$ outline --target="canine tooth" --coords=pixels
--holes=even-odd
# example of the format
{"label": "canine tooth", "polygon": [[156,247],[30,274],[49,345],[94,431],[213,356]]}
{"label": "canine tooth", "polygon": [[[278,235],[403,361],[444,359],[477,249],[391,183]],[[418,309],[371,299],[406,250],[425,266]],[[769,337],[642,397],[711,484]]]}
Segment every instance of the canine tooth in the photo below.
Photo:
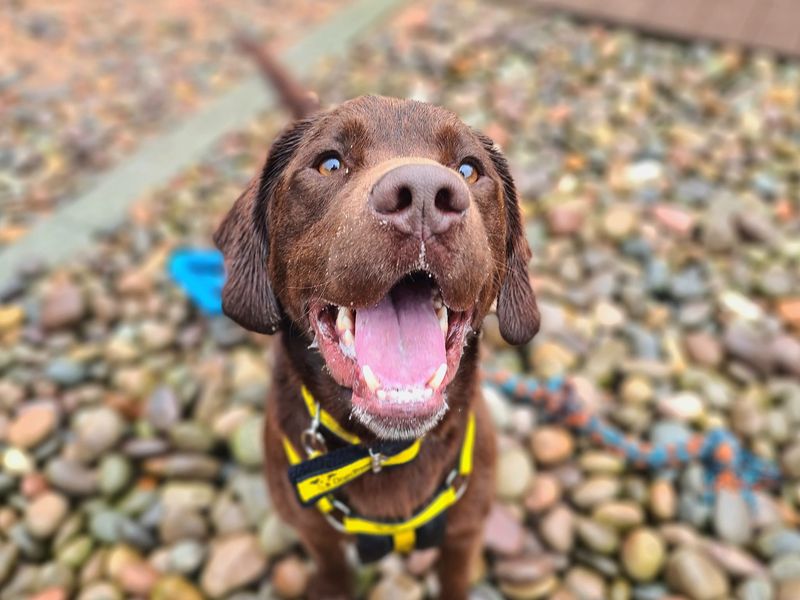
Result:
{"label": "canine tooth", "polygon": [[447,308],[443,307],[437,310],[437,314],[441,330],[446,336],[448,329],[448,313]]}
{"label": "canine tooth", "polygon": [[367,385],[372,392],[376,392],[380,387],[380,382],[371,369],[367,364],[362,367],[362,373],[365,381]]}
{"label": "canine tooth", "polygon": [[337,329],[339,332],[352,331],[353,327],[352,310],[348,308],[343,307],[339,307],[337,315],[336,324]]}
{"label": "canine tooth", "polygon": [[346,329],[340,338],[341,342],[346,346],[352,346],[354,342],[354,337],[352,332],[350,329]]}
{"label": "canine tooth", "polygon": [[435,372],[430,379],[427,384],[427,386],[433,389],[437,389],[442,383],[446,375],[447,371],[447,367],[446,363],[442,363]]}
{"label": "canine tooth", "polygon": [[443,307],[443,300],[440,293],[438,291],[434,294],[433,299],[433,304],[434,308],[438,311],[439,310]]}

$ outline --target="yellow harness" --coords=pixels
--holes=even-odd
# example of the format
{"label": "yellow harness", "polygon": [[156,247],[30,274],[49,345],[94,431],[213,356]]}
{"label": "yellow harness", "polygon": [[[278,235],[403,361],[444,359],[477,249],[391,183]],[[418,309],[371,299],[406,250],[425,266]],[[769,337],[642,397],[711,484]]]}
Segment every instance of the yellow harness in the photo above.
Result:
{"label": "yellow harness", "polygon": [[[375,520],[356,515],[353,510],[335,496],[334,491],[368,472],[379,473],[383,468],[399,466],[413,461],[419,455],[422,439],[406,442],[382,442],[368,447],[355,435],[343,429],[329,413],[322,409],[304,385],[302,395],[311,420],[311,426],[304,431],[301,440],[307,457],[305,461],[287,437],[283,437],[283,445],[290,464],[289,477],[302,504],[306,506],[316,506],[334,528],[341,532],[356,535],[359,554],[364,562],[376,560],[392,550],[404,553],[438,544],[444,529],[444,518],[446,510],[458,501],[465,491],[472,469],[475,432],[475,415],[470,412],[458,461],[434,496],[406,520]],[[343,447],[328,453],[323,430],[345,442]]]}

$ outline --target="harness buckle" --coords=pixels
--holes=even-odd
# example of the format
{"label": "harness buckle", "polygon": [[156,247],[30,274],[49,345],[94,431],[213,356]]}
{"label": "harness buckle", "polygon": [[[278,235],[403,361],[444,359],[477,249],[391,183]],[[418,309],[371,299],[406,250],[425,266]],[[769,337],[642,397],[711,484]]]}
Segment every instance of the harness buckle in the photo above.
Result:
{"label": "harness buckle", "polygon": [[377,473],[381,472],[384,462],[388,459],[385,455],[379,452],[375,452],[371,449],[368,450],[371,460],[371,464],[372,472],[377,474]]}
{"label": "harness buckle", "polygon": [[303,431],[301,435],[301,442],[307,455],[312,456],[316,454],[323,454],[327,452],[327,448],[324,436],[319,431],[321,409],[319,403],[315,403],[315,413],[308,428]]}

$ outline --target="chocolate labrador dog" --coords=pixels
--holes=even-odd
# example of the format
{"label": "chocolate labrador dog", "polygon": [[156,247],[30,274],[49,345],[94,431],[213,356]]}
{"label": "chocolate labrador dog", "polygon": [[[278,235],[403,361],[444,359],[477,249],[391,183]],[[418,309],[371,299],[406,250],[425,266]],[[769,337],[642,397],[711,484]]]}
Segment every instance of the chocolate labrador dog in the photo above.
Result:
{"label": "chocolate labrador dog", "polygon": [[417,101],[367,95],[294,121],[273,143],[264,166],[236,202],[214,236],[224,255],[227,279],[223,292],[223,312],[247,329],[280,336],[265,426],[266,476],[277,512],[295,528],[317,567],[310,591],[311,598],[349,598],[353,595],[345,545],[356,540],[362,558],[375,558],[391,550],[406,551],[436,545],[441,549],[438,567],[442,598],[466,598],[471,569],[481,549],[483,524],[494,492],[495,437],[480,391],[477,360],[480,325],[495,301],[501,335],[511,344],[527,343],[539,329],[539,315],[528,275],[529,249],[524,236],[515,187],[505,157],[489,138],[465,125],[449,110]]}

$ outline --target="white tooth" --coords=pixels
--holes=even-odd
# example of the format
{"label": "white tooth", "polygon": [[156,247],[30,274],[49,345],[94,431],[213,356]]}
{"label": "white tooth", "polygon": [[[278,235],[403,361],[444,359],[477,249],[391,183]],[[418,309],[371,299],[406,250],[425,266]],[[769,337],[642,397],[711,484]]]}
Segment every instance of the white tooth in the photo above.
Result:
{"label": "white tooth", "polygon": [[380,388],[380,382],[367,364],[362,367],[362,373],[365,381],[370,390],[374,392]]}
{"label": "white tooth", "polygon": [[443,301],[441,296],[437,291],[433,297],[433,305],[434,307],[437,311],[443,307]]}
{"label": "white tooth", "polygon": [[354,337],[352,332],[350,329],[346,329],[339,339],[345,346],[352,346],[354,342]]}
{"label": "white tooth", "polygon": [[437,310],[437,314],[441,330],[446,336],[448,329],[448,312],[446,308],[443,307]]}
{"label": "white tooth", "polygon": [[348,308],[343,307],[339,307],[337,315],[336,324],[337,330],[341,333],[349,330],[352,331],[353,327],[352,310]]}
{"label": "white tooth", "polygon": [[446,363],[442,363],[435,372],[430,379],[427,384],[427,386],[433,389],[437,389],[442,383],[446,375],[447,371],[447,367]]}
{"label": "white tooth", "polygon": [[385,401],[387,397],[387,393],[386,391],[381,389],[377,391],[377,396],[381,401]]}

